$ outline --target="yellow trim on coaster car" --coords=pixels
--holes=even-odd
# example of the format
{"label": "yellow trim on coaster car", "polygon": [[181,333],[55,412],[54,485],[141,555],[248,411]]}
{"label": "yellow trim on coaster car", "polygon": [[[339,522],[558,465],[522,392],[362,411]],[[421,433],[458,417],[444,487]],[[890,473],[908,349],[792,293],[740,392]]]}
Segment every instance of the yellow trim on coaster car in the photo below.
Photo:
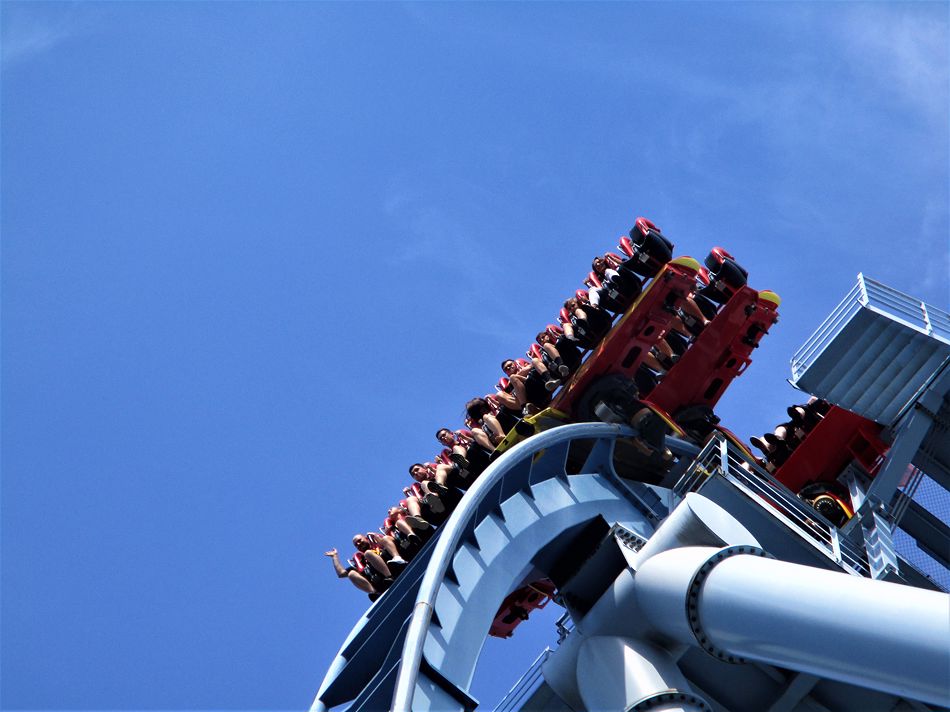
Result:
{"label": "yellow trim on coaster car", "polygon": [[845,513],[848,519],[852,518],[854,516],[854,512],[850,504],[845,501],[837,495],[830,493],[824,493],[829,497],[839,504]]}
{"label": "yellow trim on coaster car", "polygon": [[684,267],[698,273],[701,269],[701,264],[694,258],[687,256],[683,256],[672,259],[668,264],[671,264]]}
{"label": "yellow trim on coaster car", "polygon": [[673,432],[675,434],[680,437],[685,437],[686,433],[666,412],[648,401],[643,401],[643,405],[647,407],[662,419]]}
{"label": "yellow trim on coaster car", "polygon": [[[530,424],[538,426],[537,430],[542,431],[548,429],[556,424],[562,424],[568,421],[568,414],[553,407],[548,407],[534,415],[522,419]],[[502,453],[527,437],[520,435],[513,427],[506,435],[502,442],[497,445],[494,452],[498,453]],[[544,421],[556,421],[550,423]]]}
{"label": "yellow trim on coaster car", "polygon": [[763,290],[758,293],[758,299],[774,304],[776,308],[781,305],[781,298],[775,292],[768,290]]}

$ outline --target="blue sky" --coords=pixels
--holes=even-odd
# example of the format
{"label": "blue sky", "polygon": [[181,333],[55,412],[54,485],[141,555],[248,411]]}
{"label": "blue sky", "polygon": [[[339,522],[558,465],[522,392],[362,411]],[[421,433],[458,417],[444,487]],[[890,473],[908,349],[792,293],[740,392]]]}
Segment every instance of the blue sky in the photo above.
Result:
{"label": "blue sky", "polygon": [[[329,4],[307,3],[3,3],[2,18],[2,641],[0,705],[5,709],[298,709],[308,706],[323,671],[367,600],[333,576],[321,552],[377,525],[406,479],[407,464],[435,454],[434,430],[460,422],[463,401],[490,389],[502,358],[522,352],[601,252],[642,213],[657,222],[685,255],[723,244],[750,270],[752,286],[782,295],[782,318],[719,409],[725,422],[746,437],[772,427],[797,396],[785,382],[788,357],[852,285],[858,270],[946,309],[948,301],[948,7],[946,3]],[[512,642],[492,642],[475,694],[490,704],[552,633],[546,625],[524,627]]]}

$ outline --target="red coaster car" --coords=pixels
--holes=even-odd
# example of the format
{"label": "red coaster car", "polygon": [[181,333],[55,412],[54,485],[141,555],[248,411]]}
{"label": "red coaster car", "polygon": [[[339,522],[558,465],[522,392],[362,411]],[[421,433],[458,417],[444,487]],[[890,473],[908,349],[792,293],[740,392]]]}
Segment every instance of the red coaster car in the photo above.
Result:
{"label": "red coaster car", "polygon": [[555,592],[555,586],[549,579],[543,579],[518,589],[507,596],[502,603],[489,631],[489,635],[496,637],[505,638],[511,637],[515,628],[523,621],[528,619],[530,612],[544,607],[551,599]]}

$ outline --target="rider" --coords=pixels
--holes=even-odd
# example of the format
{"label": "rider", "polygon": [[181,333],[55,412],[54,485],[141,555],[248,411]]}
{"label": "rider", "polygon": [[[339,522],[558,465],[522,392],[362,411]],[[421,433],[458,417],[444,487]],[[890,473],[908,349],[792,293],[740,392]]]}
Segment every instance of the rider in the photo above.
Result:
{"label": "rider", "polygon": [[567,312],[567,317],[573,329],[574,337],[580,346],[589,349],[594,348],[597,344],[610,329],[612,322],[612,318],[606,311],[595,306],[590,303],[588,291],[581,289],[576,291],[575,296],[568,298],[564,304],[564,308]]}
{"label": "rider", "polygon": [[642,281],[634,272],[627,270],[622,272],[618,271],[620,260],[619,256],[608,253],[603,256],[595,257],[592,262],[592,274],[589,278],[591,286],[589,297],[591,304],[602,307],[616,313],[624,312],[640,294],[642,290]]}
{"label": "rider", "polygon": [[366,535],[358,534],[353,537],[352,542],[357,551],[353,558],[355,563],[344,567],[340,562],[337,549],[333,548],[325,552],[325,556],[331,557],[332,564],[338,578],[348,578],[354,586],[368,594],[373,601],[391,585],[394,578],[393,568],[399,573],[408,563],[400,556],[392,537],[382,537],[375,543]]}
{"label": "rider", "polygon": [[492,412],[492,407],[486,399],[477,397],[468,401],[465,406],[467,417],[477,426],[471,429],[476,442],[487,450],[492,451],[505,438],[505,431],[497,418]]}
{"label": "rider", "polygon": [[551,402],[551,392],[546,386],[545,381],[529,362],[520,363],[513,359],[505,359],[501,365],[502,370],[508,378],[512,388],[512,394],[520,401],[542,408],[546,407]]}

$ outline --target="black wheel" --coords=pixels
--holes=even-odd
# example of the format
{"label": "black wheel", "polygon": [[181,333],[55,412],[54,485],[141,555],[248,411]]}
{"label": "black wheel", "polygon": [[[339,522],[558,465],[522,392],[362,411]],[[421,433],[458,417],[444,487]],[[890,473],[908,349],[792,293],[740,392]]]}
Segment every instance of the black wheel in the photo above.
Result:
{"label": "black wheel", "polygon": [[577,420],[588,421],[600,420],[596,412],[599,405],[606,409],[618,421],[627,422],[634,413],[633,409],[637,403],[638,389],[634,380],[620,374],[610,374],[599,379],[589,387],[578,403],[574,413]]}
{"label": "black wheel", "polygon": [[679,410],[674,417],[675,421],[686,431],[688,436],[699,444],[705,440],[720,421],[711,408],[705,405],[696,405],[694,406],[687,406]]}

